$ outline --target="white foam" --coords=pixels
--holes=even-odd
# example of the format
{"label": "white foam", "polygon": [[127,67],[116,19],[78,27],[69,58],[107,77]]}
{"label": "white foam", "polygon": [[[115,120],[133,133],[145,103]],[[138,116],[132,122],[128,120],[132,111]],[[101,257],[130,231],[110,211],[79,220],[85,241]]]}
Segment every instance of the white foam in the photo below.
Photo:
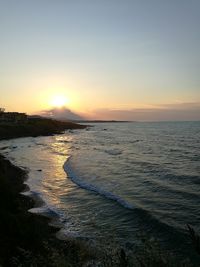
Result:
{"label": "white foam", "polygon": [[51,218],[56,217],[56,218],[60,216],[59,215],[58,213],[51,209],[46,205],[43,206],[29,209],[28,211],[35,214],[40,214],[47,217]]}
{"label": "white foam", "polygon": [[87,190],[92,191],[109,199],[113,200],[117,202],[121,205],[128,209],[129,209],[133,210],[134,208],[135,207],[120,197],[116,195],[111,192],[105,190],[96,186],[86,182],[82,180],[81,179],[75,172],[72,167],[70,161],[70,157],[65,163],[63,167],[69,178],[77,185],[82,188]]}
{"label": "white foam", "polygon": [[106,153],[110,155],[118,155],[122,154],[122,151],[118,149],[112,149],[108,150],[105,150]]}

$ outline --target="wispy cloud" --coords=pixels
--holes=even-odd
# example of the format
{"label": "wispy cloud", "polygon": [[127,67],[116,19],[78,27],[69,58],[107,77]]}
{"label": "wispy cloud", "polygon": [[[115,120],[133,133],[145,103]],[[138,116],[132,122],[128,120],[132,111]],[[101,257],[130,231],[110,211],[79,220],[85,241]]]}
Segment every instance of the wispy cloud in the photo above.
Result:
{"label": "wispy cloud", "polygon": [[90,112],[85,113],[75,112],[67,108],[57,108],[46,110],[40,111],[39,114],[43,116],[57,119],[68,120],[82,120],[86,119],[95,120],[119,120],[142,121],[185,121],[189,120],[200,121],[200,102],[192,102],[190,103],[177,103],[158,105],[151,105],[147,107],[141,108],[117,109],[97,109]]}
{"label": "wispy cloud", "polygon": [[156,106],[154,107],[156,108],[147,108],[123,109],[99,109],[94,111],[92,116],[96,119],[120,120],[143,121],[175,121],[182,120],[180,121],[189,120],[200,120],[200,103],[196,102],[198,103],[183,103],[171,104],[167,104]]}

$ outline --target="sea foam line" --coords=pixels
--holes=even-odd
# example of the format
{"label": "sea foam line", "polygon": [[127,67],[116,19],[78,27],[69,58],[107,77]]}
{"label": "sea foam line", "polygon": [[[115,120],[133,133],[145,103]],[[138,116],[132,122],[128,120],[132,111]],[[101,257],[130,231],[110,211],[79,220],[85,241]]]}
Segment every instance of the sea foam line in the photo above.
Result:
{"label": "sea foam line", "polygon": [[77,185],[82,188],[96,193],[109,199],[113,200],[117,202],[124,207],[131,210],[135,209],[135,207],[120,197],[112,193],[113,192],[106,191],[103,189],[91,184],[84,181],[80,179],[80,178],[75,172],[71,166],[70,161],[71,156],[70,158],[67,159],[63,166],[64,170],[67,174],[71,181]]}

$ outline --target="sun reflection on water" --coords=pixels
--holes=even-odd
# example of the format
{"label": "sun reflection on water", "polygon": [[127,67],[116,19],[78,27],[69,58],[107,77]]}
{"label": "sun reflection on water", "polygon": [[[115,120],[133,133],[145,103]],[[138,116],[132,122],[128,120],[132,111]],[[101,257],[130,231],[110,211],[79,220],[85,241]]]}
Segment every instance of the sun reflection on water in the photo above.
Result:
{"label": "sun reflection on water", "polygon": [[[60,197],[64,194],[68,194],[72,188],[66,184],[69,182],[67,175],[63,168],[63,166],[67,159],[70,157],[71,143],[74,137],[66,132],[64,135],[57,135],[50,137],[40,137],[33,139],[34,145],[30,147],[30,140],[22,139],[20,145],[18,143],[18,154],[20,149],[21,158],[17,159],[20,161],[23,157],[23,163],[24,167],[29,167],[29,171],[27,183],[30,188],[31,192],[38,192],[47,204],[51,206],[60,207],[61,203]],[[13,154],[13,158],[17,158],[16,155],[16,151],[12,150],[11,154]]]}

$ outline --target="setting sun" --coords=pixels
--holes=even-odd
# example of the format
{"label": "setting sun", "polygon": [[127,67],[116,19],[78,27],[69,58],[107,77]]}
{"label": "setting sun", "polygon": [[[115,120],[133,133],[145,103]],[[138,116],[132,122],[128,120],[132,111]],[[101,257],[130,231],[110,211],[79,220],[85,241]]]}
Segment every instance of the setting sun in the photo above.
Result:
{"label": "setting sun", "polygon": [[57,107],[62,107],[66,105],[68,101],[66,97],[59,95],[60,96],[55,96],[52,100],[51,102],[52,106]]}

